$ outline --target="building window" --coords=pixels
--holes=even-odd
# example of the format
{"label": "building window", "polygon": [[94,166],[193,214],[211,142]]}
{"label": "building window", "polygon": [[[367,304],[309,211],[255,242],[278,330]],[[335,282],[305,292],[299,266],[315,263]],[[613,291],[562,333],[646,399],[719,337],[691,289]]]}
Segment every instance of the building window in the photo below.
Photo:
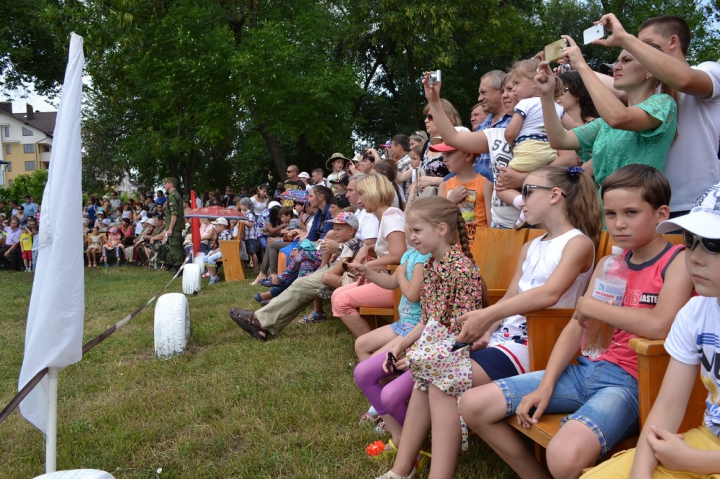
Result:
{"label": "building window", "polygon": [[11,153],[11,145],[7,144],[5,146],[5,153],[6,155],[10,155]]}
{"label": "building window", "polygon": [[24,153],[35,153],[35,145],[33,144],[24,144],[23,147]]}
{"label": "building window", "polygon": [[12,172],[12,162],[8,162],[8,164],[6,166],[7,169],[5,170],[8,172]]}
{"label": "building window", "polygon": [[22,135],[25,136],[32,136],[34,135],[33,131],[27,128],[23,127],[22,128]]}
{"label": "building window", "polygon": [[8,179],[9,187],[11,187],[13,186],[13,181],[11,178],[9,181]]}
{"label": "building window", "polygon": [[35,161],[25,161],[25,171],[32,171],[36,170],[36,165]]}
{"label": "building window", "polygon": [[5,138],[8,138],[10,135],[10,129],[7,125],[3,130]]}

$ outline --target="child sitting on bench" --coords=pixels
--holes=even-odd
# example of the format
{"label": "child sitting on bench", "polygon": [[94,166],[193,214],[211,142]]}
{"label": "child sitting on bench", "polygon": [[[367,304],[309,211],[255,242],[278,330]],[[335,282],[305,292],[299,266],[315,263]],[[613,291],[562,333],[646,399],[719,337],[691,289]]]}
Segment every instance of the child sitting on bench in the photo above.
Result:
{"label": "child sitting on bench", "polygon": [[[601,188],[607,230],[617,245],[626,248],[623,256],[631,273],[621,308],[592,298],[592,288],[578,301],[574,317],[564,329],[554,347],[545,370],[496,381],[468,392],[460,402],[461,413],[469,428],[476,432],[522,477],[544,478],[550,477],[515,430],[505,422],[505,417],[516,413],[519,425],[529,429],[538,423],[544,413],[570,413],[547,447],[547,467],[554,478],[575,478],[621,441],[638,433],[637,356],[627,343],[636,335],[654,339],[665,338],[677,313],[690,297],[693,286],[684,264],[684,247],[670,245],[656,230],[656,226],[669,217],[670,186],[666,178],[657,170],[646,165],[632,164],[619,169],[607,178]],[[579,348],[584,322],[592,318],[616,327],[609,349],[595,360],[580,355],[577,365],[569,365]],[[473,318],[471,312],[457,341],[476,341],[490,324],[484,325],[481,317]]]}
{"label": "child sitting on bench", "polygon": [[[646,421],[636,449],[627,451],[591,470],[582,478],[636,478],[640,479],[683,478],[715,478],[720,469],[720,400],[718,394],[718,369],[720,322],[720,184],[716,184],[703,194],[689,214],[662,223],[657,230],[666,233],[682,227],[686,246],[685,265],[691,277],[696,291],[700,296],[692,298],[679,312],[664,346],[671,358],[658,396]],[[699,365],[702,382],[708,390],[704,424],[679,435],[675,434],[683,418]]]}

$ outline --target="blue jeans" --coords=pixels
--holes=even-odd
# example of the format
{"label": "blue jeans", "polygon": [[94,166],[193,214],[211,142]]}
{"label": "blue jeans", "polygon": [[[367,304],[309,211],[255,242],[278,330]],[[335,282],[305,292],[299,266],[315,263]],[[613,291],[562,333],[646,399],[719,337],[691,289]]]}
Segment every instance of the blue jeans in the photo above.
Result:
{"label": "blue jeans", "polygon": [[[578,357],[578,365],[570,365],[564,370],[555,386],[545,414],[553,414],[573,412],[563,419],[562,423],[570,419],[580,421],[591,429],[597,437],[601,446],[601,456],[605,454],[619,442],[639,433],[639,425],[638,386],[635,378],[618,366],[607,361],[591,361],[584,357]],[[508,416],[513,415],[522,398],[538,388],[544,370],[495,381],[501,389],[506,399]]]}

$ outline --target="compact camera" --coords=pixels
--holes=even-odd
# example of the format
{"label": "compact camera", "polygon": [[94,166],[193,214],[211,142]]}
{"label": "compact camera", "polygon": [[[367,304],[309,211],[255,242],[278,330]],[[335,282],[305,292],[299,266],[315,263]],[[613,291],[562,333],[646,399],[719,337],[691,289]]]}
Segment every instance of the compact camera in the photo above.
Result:
{"label": "compact camera", "polygon": [[428,81],[429,85],[433,85],[438,82],[442,82],[441,72],[440,70],[436,70],[436,71],[430,73]]}

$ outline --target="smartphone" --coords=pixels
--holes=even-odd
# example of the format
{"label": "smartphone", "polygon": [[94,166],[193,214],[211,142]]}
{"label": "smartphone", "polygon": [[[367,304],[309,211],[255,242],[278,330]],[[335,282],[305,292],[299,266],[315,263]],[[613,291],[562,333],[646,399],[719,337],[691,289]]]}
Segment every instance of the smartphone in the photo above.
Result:
{"label": "smartphone", "polygon": [[563,54],[562,50],[570,45],[568,43],[565,39],[562,39],[547,45],[544,48],[544,53],[545,61],[550,62],[555,62],[561,58],[562,58]]}
{"label": "smartphone", "polygon": [[473,342],[456,342],[451,349],[451,352],[454,352],[465,347],[473,346]]}
{"label": "smartphone", "polygon": [[390,367],[393,373],[397,375],[398,375],[402,374],[402,370],[401,372],[395,365],[396,361],[397,363],[397,358],[391,353],[393,352],[388,352],[387,355],[387,359],[390,363]]}
{"label": "smartphone", "polygon": [[598,24],[593,26],[583,31],[584,44],[586,45],[592,43],[593,40],[604,38],[605,34],[605,30],[603,24]]}

